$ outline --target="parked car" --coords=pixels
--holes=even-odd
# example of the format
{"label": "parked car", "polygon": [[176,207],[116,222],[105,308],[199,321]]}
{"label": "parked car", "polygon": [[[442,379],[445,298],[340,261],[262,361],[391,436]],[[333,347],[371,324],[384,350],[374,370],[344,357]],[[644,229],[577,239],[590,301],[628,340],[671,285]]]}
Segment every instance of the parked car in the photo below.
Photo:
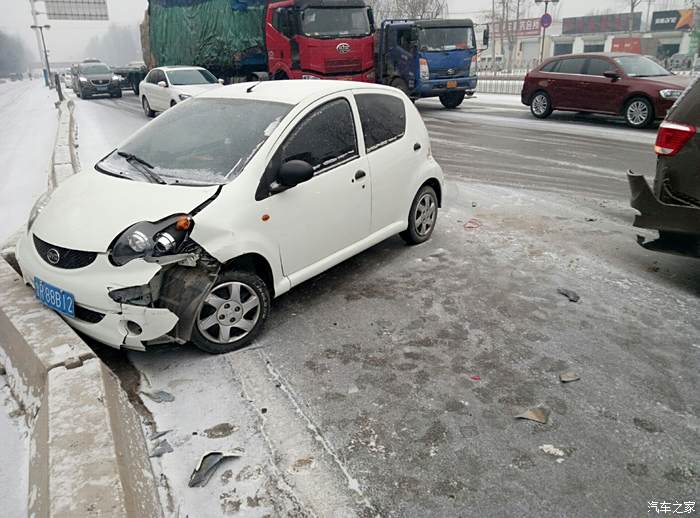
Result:
{"label": "parked car", "polygon": [[179,103],[199,94],[222,86],[223,81],[218,79],[206,69],[199,67],[174,66],[176,67],[161,67],[152,69],[140,84],[139,89],[143,110],[147,117],[154,117],[157,112],[162,112]]}
{"label": "parked car", "polygon": [[389,86],[338,81],[276,81],[238,84],[211,91],[180,104],[147,125],[96,165],[97,172],[75,175],[37,202],[15,251],[25,281],[34,287],[40,300],[63,315],[72,327],[110,346],[142,349],[151,343],[191,341],[206,352],[219,353],[240,348],[255,337],[270,312],[270,300],[348,258],[398,233],[410,244],[424,243],[433,235],[443,191],[443,172],[432,156],[429,136],[417,109],[403,93]]}
{"label": "parked car", "polygon": [[522,92],[522,103],[530,107],[535,118],[546,119],[555,110],[598,113],[623,116],[630,127],[645,128],[658,119],[663,119],[669,109],[680,96],[691,80],[687,77],[676,76],[646,57],[636,54],[614,53],[591,54],[559,56],[548,60],[526,76]]}
{"label": "parked car", "polygon": [[102,63],[95,63],[91,61],[81,63],[74,67],[75,73],[73,77],[73,89],[78,97],[84,99],[88,99],[96,95],[108,95],[111,97],[122,97],[122,92],[120,86],[120,78],[114,74],[106,64]]}
{"label": "parked car", "polygon": [[657,138],[655,148],[658,157],[653,191],[643,175],[630,172],[628,175],[632,196],[631,206],[640,212],[633,223],[637,227],[659,231],[659,239],[649,242],[640,242],[645,248],[658,251],[700,257],[700,177],[697,172],[700,159],[700,79],[697,79],[668,113],[666,120],[661,124]]}

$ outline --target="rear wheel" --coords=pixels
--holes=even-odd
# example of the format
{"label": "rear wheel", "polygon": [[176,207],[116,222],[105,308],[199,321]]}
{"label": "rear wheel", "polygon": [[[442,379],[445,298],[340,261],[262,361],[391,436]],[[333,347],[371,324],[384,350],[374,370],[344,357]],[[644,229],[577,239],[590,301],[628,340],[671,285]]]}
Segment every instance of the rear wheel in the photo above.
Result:
{"label": "rear wheel", "polygon": [[149,103],[145,95],[144,95],[142,99],[142,105],[144,113],[148,118],[152,118],[155,117],[155,113],[151,108]]}
{"label": "rear wheel", "polygon": [[541,119],[545,119],[549,117],[553,111],[551,99],[547,93],[543,91],[540,91],[535,94],[532,99],[530,109],[531,107],[531,112],[536,118]]}
{"label": "rear wheel", "polygon": [[270,312],[270,296],[269,289],[263,280],[256,274],[245,271],[232,271],[221,274],[204,299],[196,317],[192,340],[196,347],[211,354],[220,354],[234,351],[248,345],[259,333]]}
{"label": "rear wheel", "polygon": [[648,127],[653,121],[655,116],[653,107],[647,98],[638,97],[630,100],[625,107],[625,119],[629,127],[640,129]]}
{"label": "rear wheel", "polygon": [[463,90],[459,92],[449,92],[441,94],[439,98],[444,107],[448,109],[455,109],[461,105],[464,100],[466,94]]}
{"label": "rear wheel", "polygon": [[435,190],[431,187],[426,185],[421,188],[414,199],[410,210],[407,230],[399,234],[407,244],[414,245],[423,243],[430,239],[434,230],[438,214],[438,200]]}

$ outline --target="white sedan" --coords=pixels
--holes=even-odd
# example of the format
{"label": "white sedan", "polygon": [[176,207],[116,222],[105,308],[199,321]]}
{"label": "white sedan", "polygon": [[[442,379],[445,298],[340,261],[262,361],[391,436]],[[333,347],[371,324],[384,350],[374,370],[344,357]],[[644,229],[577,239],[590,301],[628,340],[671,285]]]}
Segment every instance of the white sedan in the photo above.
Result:
{"label": "white sedan", "polygon": [[25,280],[43,303],[61,313],[72,327],[110,346],[137,349],[162,342],[190,342],[210,353],[223,353],[242,347],[254,339],[269,314],[272,299],[333,266],[398,233],[411,245],[426,242],[434,231],[443,194],[443,172],[432,156],[428,131],[410,99],[397,89],[378,85],[330,81],[277,81],[234,85],[206,93],[174,108],[143,128],[96,165],[96,171],[76,175],[37,202],[30,215],[28,227],[17,246],[17,257]]}
{"label": "white sedan", "polygon": [[224,80],[218,79],[206,69],[199,67],[173,66],[171,67],[161,67],[152,69],[140,84],[139,89],[143,110],[147,117],[154,117],[157,112],[163,112],[179,103],[196,95],[221,87]]}

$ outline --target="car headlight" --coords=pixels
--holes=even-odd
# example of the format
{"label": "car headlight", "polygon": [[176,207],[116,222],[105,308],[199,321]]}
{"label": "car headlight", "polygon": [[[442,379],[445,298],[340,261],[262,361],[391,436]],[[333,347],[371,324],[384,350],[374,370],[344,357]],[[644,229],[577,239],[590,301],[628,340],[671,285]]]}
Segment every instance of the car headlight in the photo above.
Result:
{"label": "car headlight", "polygon": [[46,192],[39,197],[31,210],[28,220],[27,227],[27,232],[29,232],[36,220],[39,215],[48,204],[52,195],[48,192]]}
{"label": "car headlight", "polygon": [[80,78],[79,76],[79,81],[82,82],[87,82],[87,78],[86,78],[82,76]]}
{"label": "car headlight", "polygon": [[183,214],[177,214],[154,223],[150,222],[140,222],[133,225],[120,234],[113,242],[110,248],[110,261],[117,266],[122,266],[135,259],[141,258],[160,257],[175,254],[180,248],[190,234],[194,226],[194,222],[190,215]]}
{"label": "car headlight", "polygon": [[119,75],[114,75],[113,74],[112,81],[117,82],[122,81],[123,78]]}
{"label": "car headlight", "polygon": [[660,92],[660,96],[664,99],[677,99],[682,95],[683,91],[684,90],[667,89],[665,90],[661,90]]}
{"label": "car headlight", "polygon": [[178,96],[181,101],[183,101],[192,97],[191,95],[185,94],[179,94]]}
{"label": "car headlight", "polygon": [[426,58],[421,58],[419,64],[420,62],[420,76],[421,80],[429,80],[430,78],[430,73],[429,64]]}

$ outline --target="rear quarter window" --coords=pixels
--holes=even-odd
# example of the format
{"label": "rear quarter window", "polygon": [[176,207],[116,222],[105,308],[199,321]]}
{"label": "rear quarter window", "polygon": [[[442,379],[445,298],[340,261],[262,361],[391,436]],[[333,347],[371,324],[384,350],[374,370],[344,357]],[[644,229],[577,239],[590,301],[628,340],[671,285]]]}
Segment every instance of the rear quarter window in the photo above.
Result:
{"label": "rear quarter window", "polygon": [[365,145],[368,153],[376,150],[400,139],[405,135],[406,127],[406,112],[403,100],[394,96],[383,94],[355,94],[357,104],[363,129]]}
{"label": "rear quarter window", "polygon": [[561,62],[560,60],[555,60],[545,65],[541,68],[541,72],[547,72],[549,73],[556,72]]}
{"label": "rear quarter window", "polygon": [[676,102],[667,115],[667,119],[675,122],[682,123],[691,124],[696,126],[700,126],[700,77],[698,77],[686,90],[682,96]]}

